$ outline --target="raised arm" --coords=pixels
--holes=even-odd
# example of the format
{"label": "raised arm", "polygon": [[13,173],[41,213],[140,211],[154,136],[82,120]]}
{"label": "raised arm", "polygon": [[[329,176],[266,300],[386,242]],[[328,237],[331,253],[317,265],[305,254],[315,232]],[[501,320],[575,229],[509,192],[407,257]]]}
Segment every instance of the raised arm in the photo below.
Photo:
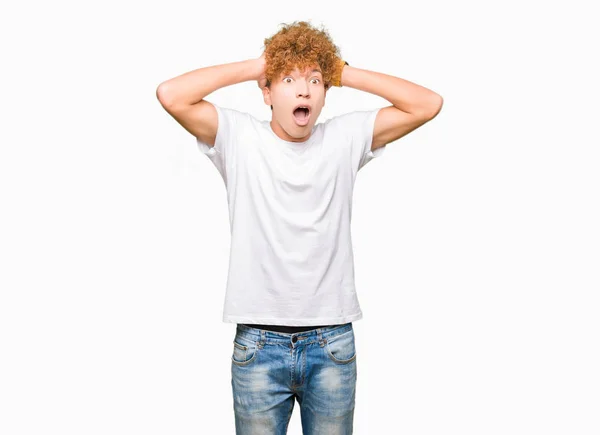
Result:
{"label": "raised arm", "polygon": [[259,80],[264,70],[264,56],[260,58],[201,68],[170,79],[160,84],[156,91],[157,98],[165,110],[181,125],[190,133],[209,145],[214,145],[218,124],[217,112],[213,105],[204,99],[209,94],[220,88],[250,80]]}
{"label": "raised arm", "polygon": [[424,87],[398,77],[345,65],[342,71],[341,81],[342,85],[377,95],[389,101],[393,105],[381,109],[378,113],[375,121],[373,139],[371,150],[378,148],[396,140],[409,133],[435,117],[441,109],[443,102],[442,96]]}

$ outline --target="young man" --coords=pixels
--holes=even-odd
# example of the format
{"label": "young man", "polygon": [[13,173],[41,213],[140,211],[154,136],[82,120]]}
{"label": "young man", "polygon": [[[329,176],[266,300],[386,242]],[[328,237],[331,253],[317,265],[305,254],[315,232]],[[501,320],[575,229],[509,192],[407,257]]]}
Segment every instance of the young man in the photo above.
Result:
{"label": "young man", "polygon": [[[156,91],[162,105],[196,140],[197,145],[213,162],[225,182],[228,198],[231,235],[230,262],[222,320],[237,324],[232,353],[232,383],[237,434],[285,434],[295,402],[299,400],[303,434],[352,434],[356,379],[356,352],[352,322],[363,318],[354,285],[354,268],[350,228],[353,185],[358,170],[370,160],[382,154],[386,146],[437,116],[443,101],[437,93],[399,78],[351,66],[342,60],[338,50],[325,30],[316,29],[306,22],[294,22],[266,40],[264,54],[255,59],[198,69],[162,83]],[[218,106],[203,99],[218,88],[256,79],[272,112],[271,121],[262,121],[249,114]],[[348,86],[383,97],[391,103],[389,107],[347,113],[316,124],[331,86]]]}

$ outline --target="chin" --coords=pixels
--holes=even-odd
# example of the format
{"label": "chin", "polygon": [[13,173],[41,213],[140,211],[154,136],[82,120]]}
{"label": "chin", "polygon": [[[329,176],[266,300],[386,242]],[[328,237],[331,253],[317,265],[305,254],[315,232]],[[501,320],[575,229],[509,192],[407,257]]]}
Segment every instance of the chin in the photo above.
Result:
{"label": "chin", "polygon": [[310,132],[311,132],[313,125],[312,123],[311,123],[304,126],[292,125],[292,131],[296,132],[296,134],[292,136],[299,138],[301,138],[305,136]]}

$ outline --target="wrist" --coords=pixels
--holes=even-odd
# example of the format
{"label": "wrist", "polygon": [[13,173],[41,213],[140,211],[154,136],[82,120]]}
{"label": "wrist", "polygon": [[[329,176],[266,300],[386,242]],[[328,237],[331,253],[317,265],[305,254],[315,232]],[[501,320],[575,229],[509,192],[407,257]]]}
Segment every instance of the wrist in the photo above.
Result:
{"label": "wrist", "polygon": [[346,65],[350,65],[347,62],[340,58],[336,59],[336,64],[334,69],[334,73],[332,77],[331,84],[333,86],[342,87],[342,74],[343,70]]}
{"label": "wrist", "polygon": [[256,58],[251,60],[252,64],[252,68],[254,76],[254,80],[259,80],[262,76],[264,73],[265,68],[266,64],[264,57],[260,57],[262,58]]}

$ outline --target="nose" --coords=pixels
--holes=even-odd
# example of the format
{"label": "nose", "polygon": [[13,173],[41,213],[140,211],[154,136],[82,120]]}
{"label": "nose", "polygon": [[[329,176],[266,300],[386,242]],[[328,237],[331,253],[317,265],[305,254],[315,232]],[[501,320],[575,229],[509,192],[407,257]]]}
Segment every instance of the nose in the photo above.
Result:
{"label": "nose", "polygon": [[305,97],[309,97],[310,95],[309,87],[307,83],[306,82],[302,80],[298,80],[297,91],[297,96],[300,97],[304,96]]}

